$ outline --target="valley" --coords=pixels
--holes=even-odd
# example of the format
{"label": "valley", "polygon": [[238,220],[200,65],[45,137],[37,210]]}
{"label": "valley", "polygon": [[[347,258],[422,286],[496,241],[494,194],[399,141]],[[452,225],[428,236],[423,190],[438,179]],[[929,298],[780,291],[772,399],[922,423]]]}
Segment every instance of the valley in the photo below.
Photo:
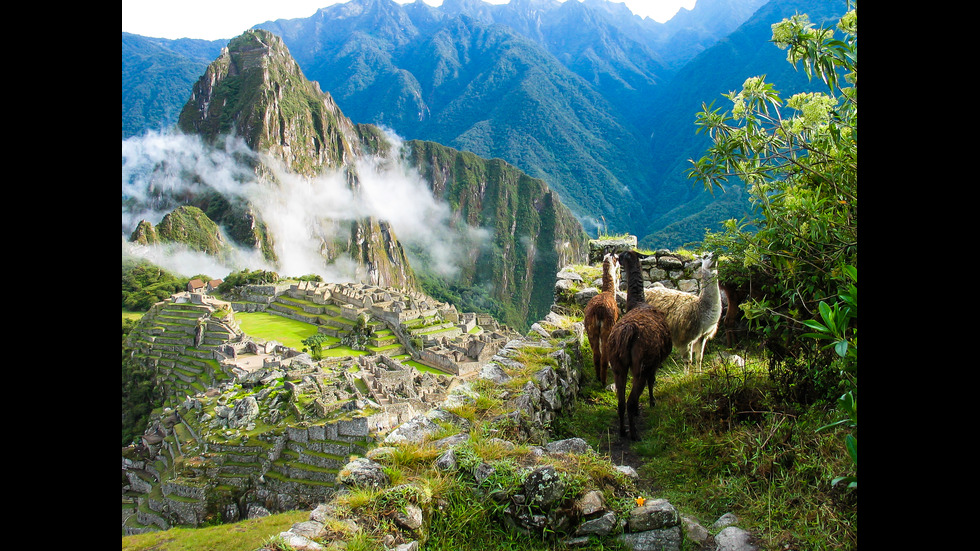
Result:
{"label": "valley", "polygon": [[[771,0],[740,13],[726,0],[702,0],[685,24],[717,17],[728,22],[689,34],[677,26],[653,39],[602,1],[518,0],[491,10],[481,0],[448,1],[440,9],[381,0],[351,0],[303,20],[265,22],[220,45],[124,37],[124,86],[139,87],[126,55],[167,61],[197,74],[178,109],[127,137],[126,124],[141,124],[124,96],[123,179],[122,507],[124,539],[185,527],[229,525],[286,512],[309,511],[308,520],[269,537],[260,551],[368,549],[711,549],[730,538],[746,551],[856,546],[856,365],[857,185],[856,12],[838,22],[848,41],[826,54],[854,86],[788,99],[786,111],[819,108],[829,127],[793,114],[801,144],[831,144],[827,163],[817,150],[771,170],[785,179],[748,173],[751,146],[726,112],[713,149],[697,163],[697,190],[683,168],[712,141],[681,119],[703,102],[746,83],[737,103],[767,82],[745,77],[768,67],[771,51],[797,78],[778,82],[787,99],[805,77],[777,46],[775,22],[791,11],[813,11],[816,23],[835,20],[838,1]],[[630,290],[663,286],[696,304],[711,290],[710,342],[703,364],[686,365],[680,343],[662,350],[663,368],[642,401],[638,434],[616,439],[624,388],[597,380],[582,309],[600,291],[603,253],[638,251]],[[783,21],[778,31],[809,46],[809,21]],[[717,258],[717,287],[702,280],[701,256]],[[749,201],[773,208],[742,224]],[[579,41],[566,41],[568,25],[587,20]],[[723,173],[737,165],[738,176],[759,184],[743,187]],[[613,298],[625,315],[623,285]],[[764,103],[751,116],[769,122]]]}

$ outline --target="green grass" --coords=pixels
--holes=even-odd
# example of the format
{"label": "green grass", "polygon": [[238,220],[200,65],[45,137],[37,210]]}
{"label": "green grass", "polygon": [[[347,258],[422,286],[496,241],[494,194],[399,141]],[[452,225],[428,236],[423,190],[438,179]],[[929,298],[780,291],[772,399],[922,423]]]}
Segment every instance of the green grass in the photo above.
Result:
{"label": "green grass", "polygon": [[418,362],[414,360],[400,360],[402,364],[414,367],[421,372],[425,372],[432,373],[438,375],[449,376],[446,372],[426,365]]}
{"label": "green grass", "polygon": [[169,530],[122,537],[122,551],[253,551],[259,548],[273,536],[283,531],[287,531],[292,525],[309,519],[310,511],[292,511],[259,518],[246,520],[235,523],[203,528],[173,528]]}
{"label": "green grass", "polygon": [[303,350],[302,340],[317,333],[317,327],[309,323],[294,320],[278,315],[261,312],[237,312],[235,317],[238,321],[243,332],[255,338],[266,340],[274,340],[297,350]]}
{"label": "green grass", "polygon": [[[654,392],[657,404],[650,408],[646,391],[640,399],[640,441],[629,444],[629,449],[639,456],[641,478],[651,481],[657,496],[667,499],[685,514],[692,515],[707,526],[728,511],[740,518],[739,526],[760,537],[767,549],[855,549],[857,544],[857,492],[830,485],[834,477],[855,472],[842,442],[847,429],[817,430],[842,416],[829,402],[803,406],[776,400],[764,361],[754,354],[739,350],[747,360],[745,368],[723,365],[714,354],[706,354],[705,371],[687,373],[671,356],[658,374]],[[556,437],[578,436],[616,463],[621,461],[615,393],[597,384],[587,342],[583,348],[585,381],[574,411],[559,422]],[[723,347],[713,340],[708,349],[713,352]]]}
{"label": "green grass", "polygon": [[123,320],[138,321],[142,317],[145,312],[128,311],[124,309],[122,311],[122,316]]}

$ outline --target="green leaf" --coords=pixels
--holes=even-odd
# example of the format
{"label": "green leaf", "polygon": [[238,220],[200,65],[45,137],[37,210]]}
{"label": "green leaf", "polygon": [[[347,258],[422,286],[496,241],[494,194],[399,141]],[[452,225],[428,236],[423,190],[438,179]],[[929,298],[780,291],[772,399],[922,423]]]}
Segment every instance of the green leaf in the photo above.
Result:
{"label": "green leaf", "polygon": [[850,423],[850,419],[842,419],[832,423],[819,428],[814,432],[820,432],[826,429]]}
{"label": "green leaf", "polygon": [[853,476],[840,476],[842,477],[837,477],[832,480],[832,486],[836,486],[839,482],[848,482],[848,487],[853,489],[857,487],[857,478]]}
{"label": "green leaf", "polygon": [[845,437],[845,444],[852,459],[855,464],[857,464],[857,438],[850,434]]}

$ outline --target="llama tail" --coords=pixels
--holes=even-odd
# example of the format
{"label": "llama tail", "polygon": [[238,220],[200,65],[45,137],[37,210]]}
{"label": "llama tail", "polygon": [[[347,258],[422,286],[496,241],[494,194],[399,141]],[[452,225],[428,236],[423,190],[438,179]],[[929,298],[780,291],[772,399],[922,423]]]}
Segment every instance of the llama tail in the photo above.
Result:
{"label": "llama tail", "polygon": [[615,351],[616,355],[621,358],[629,357],[631,347],[633,343],[637,338],[639,334],[638,328],[634,325],[630,324],[622,325],[622,329],[617,332],[615,336],[610,336],[608,345],[610,349]]}

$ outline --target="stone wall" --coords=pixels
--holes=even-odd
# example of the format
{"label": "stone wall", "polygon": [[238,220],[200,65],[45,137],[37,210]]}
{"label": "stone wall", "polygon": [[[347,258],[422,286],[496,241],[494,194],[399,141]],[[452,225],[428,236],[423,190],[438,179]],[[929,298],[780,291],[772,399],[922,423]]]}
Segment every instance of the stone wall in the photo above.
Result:
{"label": "stone wall", "polygon": [[[690,253],[676,252],[661,248],[640,261],[645,287],[661,285],[665,287],[695,294],[700,293],[702,281],[701,260]],[[564,307],[584,307],[590,299],[599,293],[602,285],[601,272],[594,279],[588,280],[582,276],[581,267],[565,267],[557,276],[555,288],[555,302],[560,310]],[[602,257],[607,253],[618,253],[631,249],[630,240],[595,240],[590,243],[590,258],[596,259],[597,267],[601,268]],[[626,275],[621,273],[618,299],[621,307],[625,306],[626,294]]]}

